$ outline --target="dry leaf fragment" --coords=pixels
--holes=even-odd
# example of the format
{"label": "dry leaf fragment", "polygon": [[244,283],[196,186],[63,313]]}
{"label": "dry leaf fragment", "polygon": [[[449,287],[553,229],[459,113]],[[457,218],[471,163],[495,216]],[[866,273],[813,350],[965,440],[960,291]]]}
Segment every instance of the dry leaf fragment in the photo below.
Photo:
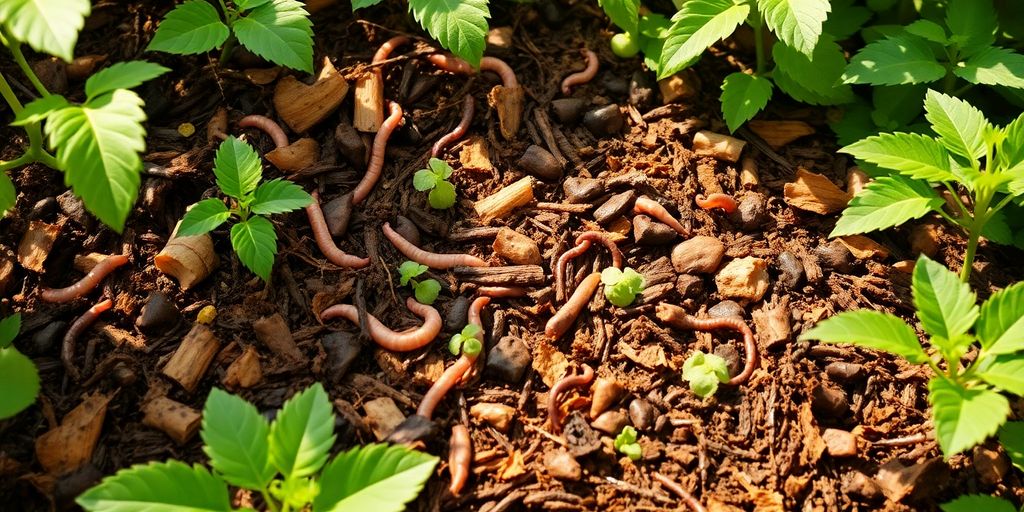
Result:
{"label": "dry leaf fragment", "polygon": [[91,459],[101,431],[108,405],[113,397],[97,393],[87,397],[76,407],[66,415],[60,425],[38,437],[35,444],[37,458],[47,472],[56,475],[66,474],[79,468]]}
{"label": "dry leaf fragment", "polygon": [[815,129],[805,122],[801,121],[777,120],[778,121],[755,120],[747,122],[747,127],[767,142],[772,149],[777,150],[795,140],[815,133]]}
{"label": "dry leaf fragment", "polygon": [[835,213],[845,208],[851,198],[849,194],[840,189],[825,176],[799,168],[796,173],[797,178],[795,182],[784,184],[784,198],[786,203],[796,208],[824,215]]}

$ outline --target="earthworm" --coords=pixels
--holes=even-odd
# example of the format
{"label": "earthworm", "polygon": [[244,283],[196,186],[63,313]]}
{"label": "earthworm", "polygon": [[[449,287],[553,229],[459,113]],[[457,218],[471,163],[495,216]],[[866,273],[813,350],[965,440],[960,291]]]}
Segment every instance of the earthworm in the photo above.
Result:
{"label": "earthworm", "polygon": [[319,194],[314,190],[311,195],[314,200],[305,209],[316,241],[319,248],[326,258],[332,263],[344,268],[364,268],[370,264],[370,259],[350,255],[338,248],[332,237],[319,204]]}
{"label": "earthworm", "polygon": [[506,88],[518,87],[518,83],[515,73],[509,65],[500,59],[492,57],[482,57],[480,65],[481,71],[491,71],[499,75],[503,84]]}
{"label": "earthworm", "polygon": [[672,216],[664,206],[657,202],[645,196],[640,196],[635,202],[633,210],[635,214],[646,214],[668,225],[678,233],[684,236],[689,236],[691,233],[682,223]]}
{"label": "earthworm", "polygon": [[476,297],[470,305],[467,315],[468,323],[475,325],[481,329],[476,336],[479,342],[483,343],[483,326],[481,318],[482,309],[488,305],[491,301],[491,298],[487,296]]}
{"label": "earthworm", "polygon": [[653,472],[653,477],[660,483],[680,497],[686,504],[690,508],[691,512],[706,512],[705,507],[691,494],[680,485],[662,474],[658,472]]}
{"label": "earthworm", "polygon": [[452,426],[452,432],[449,447],[449,470],[452,480],[449,489],[453,495],[458,496],[468,479],[472,458],[472,445],[469,431],[466,425],[462,423],[457,423]]}
{"label": "earthworm", "polygon": [[560,410],[560,395],[572,388],[585,386],[590,384],[594,377],[594,370],[588,365],[582,364],[583,375],[567,375],[553,385],[549,393],[548,404],[549,419],[552,431],[556,434],[560,434],[562,427],[562,420]]}
{"label": "earthworm", "polygon": [[[434,383],[424,395],[417,410],[417,414],[430,419],[436,407],[451,388],[455,386],[473,367],[479,354],[468,354],[464,349],[459,359],[443,373],[441,377]],[[489,297],[478,297],[470,306],[468,313],[468,322],[481,328],[476,337],[483,345],[483,332],[480,317],[481,309],[491,301]]]}
{"label": "earthworm", "polygon": [[76,382],[80,380],[80,373],[74,365],[74,355],[77,338],[82,334],[93,324],[100,314],[110,309],[113,305],[112,299],[105,299],[92,307],[74,321],[63,338],[61,353],[61,360],[68,375]]}
{"label": "earthworm", "polygon": [[359,204],[369,195],[380,176],[383,168],[387,142],[391,134],[402,122],[403,110],[397,102],[389,102],[389,115],[385,120],[376,134],[373,142],[370,161],[365,174],[352,193],[352,201],[353,205]]}
{"label": "earthworm", "polygon": [[473,97],[468,94],[464,97],[463,108],[463,115],[459,123],[453,130],[436,141],[432,148],[431,155],[436,158],[446,147],[464,136],[472,121],[475,109],[475,105]]}
{"label": "earthworm", "polygon": [[558,339],[568,331],[584,307],[591,299],[601,281],[601,275],[598,271],[587,276],[576,289],[563,306],[549,320],[545,327],[545,334],[554,340]]}
{"label": "earthworm", "polygon": [[427,60],[437,68],[454,74],[471,75],[474,73],[472,66],[467,62],[452,55],[441,53],[436,53],[428,56]]}
{"label": "earthworm", "polygon": [[758,356],[757,346],[752,331],[743,320],[732,318],[697,318],[687,313],[680,307],[667,304],[659,304],[656,308],[656,314],[659,320],[680,329],[689,329],[701,331],[708,331],[722,329],[729,329],[739,332],[743,337],[745,356],[745,361],[743,369],[739,374],[729,380],[726,384],[733,385],[739,385],[746,381],[753,373],[757,364]]}
{"label": "earthworm", "polygon": [[278,123],[267,117],[260,115],[249,115],[244,117],[237,123],[240,128],[252,127],[258,129],[269,135],[278,149],[289,145],[288,137]]}
{"label": "earthworm", "polygon": [[481,286],[475,291],[478,295],[495,298],[506,298],[523,297],[528,294],[528,289],[521,287],[489,286]]}
{"label": "earthworm", "polygon": [[589,49],[584,48],[579,51],[586,59],[587,63],[585,69],[567,76],[562,82],[561,87],[563,95],[570,95],[572,86],[581,85],[587,83],[593,79],[598,71],[599,63],[597,54]]}
{"label": "earthworm", "polygon": [[[401,35],[391,38],[381,45],[379,49],[375,53],[372,60],[372,64],[379,64],[384,61],[387,60],[394,49],[405,44],[409,41],[409,37]],[[380,74],[380,68],[378,67],[375,71]]]}
{"label": "earthworm", "polygon": [[485,261],[477,257],[467,254],[439,254],[426,251],[415,246],[390,227],[389,223],[384,223],[383,232],[392,244],[406,257],[411,260],[434,269],[446,269],[457,266],[472,266],[477,267],[488,266]]}
{"label": "earthworm", "polygon": [[737,210],[737,204],[734,198],[728,194],[720,193],[712,193],[706,197],[702,194],[698,194],[695,199],[695,203],[701,208],[707,210],[715,208],[720,208],[726,213],[731,213]]}
{"label": "earthworm", "polygon": [[589,240],[584,240],[565,252],[558,258],[553,273],[553,278],[556,290],[556,299],[560,301],[565,299],[565,290],[564,275],[566,266],[569,260],[573,259],[581,255],[589,249],[592,244]]}
{"label": "earthworm", "polygon": [[43,301],[61,303],[68,302],[82,296],[93,289],[109,274],[114,270],[128,262],[128,257],[121,254],[108,256],[100,262],[94,266],[92,270],[84,277],[72,285],[65,288],[58,289],[46,288],[42,290],[41,297]]}
{"label": "earthworm", "polygon": [[[470,75],[474,74],[474,70],[470,64],[464,60],[447,54],[436,53],[427,57],[428,61],[438,68],[451,73],[458,74]],[[490,71],[498,74],[504,86],[509,88],[518,86],[518,82],[515,74],[511,67],[502,60],[492,57],[482,57],[480,64],[480,71]]]}
{"label": "earthworm", "polygon": [[605,246],[611,254],[613,266],[619,269],[623,268],[623,256],[616,243],[605,234],[597,231],[587,231],[577,236],[576,241],[577,246],[584,241],[599,242]]}
{"label": "earthworm", "polygon": [[[425,320],[420,327],[401,332],[396,332],[386,327],[372,315],[367,314],[367,330],[371,338],[380,346],[388,350],[399,352],[406,352],[418,349],[428,344],[435,339],[442,327],[442,321],[439,313],[433,307],[419,303],[414,298],[409,297],[406,302],[408,309]],[[322,311],[320,315],[321,320],[325,321],[336,318],[344,318],[358,325],[359,319],[359,312],[355,306],[347,304],[337,304]]]}

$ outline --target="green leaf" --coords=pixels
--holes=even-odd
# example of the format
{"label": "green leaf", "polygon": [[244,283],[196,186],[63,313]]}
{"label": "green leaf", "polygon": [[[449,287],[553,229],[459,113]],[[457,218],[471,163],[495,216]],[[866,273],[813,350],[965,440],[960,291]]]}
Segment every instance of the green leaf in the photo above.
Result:
{"label": "green leaf", "polygon": [[830,237],[867,233],[900,225],[911,219],[916,219],[940,209],[945,202],[925,182],[914,180],[898,175],[880,177],[869,183],[862,192],[852,199],[830,234]]}
{"label": "green leaf", "polygon": [[934,82],[946,76],[946,69],[937,61],[926,40],[910,35],[896,35],[867,45],[853,57],[843,76],[845,83],[853,84],[892,85]]}
{"label": "green leaf", "polygon": [[137,512],[141,510],[171,512],[226,512],[232,510],[227,484],[199,465],[191,467],[175,459],[162,463],[155,462],[120,470],[115,475],[104,478],[100,484],[88,490],[76,499],[76,503],[88,512]]}
{"label": "green leaf", "polygon": [[622,446],[619,451],[631,459],[631,460],[636,461],[642,458],[642,448],[637,442],[632,444],[627,444]]}
{"label": "green leaf", "polygon": [[936,432],[936,437],[946,459],[971,448],[994,434],[1005,421],[1010,411],[1008,400],[998,392],[986,389],[967,389],[943,377],[933,377],[929,383],[929,401],[932,406],[933,421]]}
{"label": "green leaf", "polygon": [[431,190],[440,180],[436,174],[429,169],[421,169],[414,174],[413,181],[414,188],[418,191],[424,191]]}
{"label": "green leaf", "polygon": [[454,205],[456,201],[456,193],[454,185],[447,181],[442,180],[437,182],[434,188],[430,190],[428,197],[428,201],[433,208],[438,209],[447,209]]}
{"label": "green leaf", "polygon": [[1020,470],[1024,471],[1024,421],[1015,421],[1005,423],[1001,428],[999,434],[999,440],[1013,464]]}
{"label": "green leaf", "polygon": [[642,456],[642,448],[637,442],[637,432],[634,427],[627,425],[622,430],[615,439],[613,443],[614,448],[621,453],[628,456],[632,460],[639,460]]}
{"label": "green leaf", "polygon": [[[271,427],[270,436],[270,458],[273,465],[286,478],[300,478],[315,475],[327,460],[329,451],[335,440],[334,430],[334,415],[327,395],[320,383],[316,383],[294,396],[285,403]],[[336,485],[325,480],[322,482],[325,492],[330,485]]]}
{"label": "green leaf", "polygon": [[438,178],[443,180],[448,178],[453,174],[453,170],[449,164],[445,161],[437,158],[432,158],[427,162],[430,169]]}
{"label": "green leaf", "polygon": [[635,35],[638,31],[640,0],[598,0],[598,2],[612,22],[626,32]]}
{"label": "green leaf", "polygon": [[235,0],[235,4],[239,11],[247,11],[264,4],[271,0]]}
{"label": "green leaf", "polygon": [[298,185],[289,180],[278,178],[262,184],[257,187],[254,194],[253,201],[250,206],[252,212],[259,215],[267,215],[288,212],[304,208],[312,203],[312,197]]}
{"label": "green leaf", "polygon": [[0,4],[0,21],[15,40],[26,43],[37,51],[56,56],[68,62],[72,61],[74,48],[78,38],[78,33],[84,25],[84,20],[90,13],[91,8],[89,0],[2,0]]}
{"label": "green leaf", "polygon": [[946,512],[1017,512],[1016,507],[1009,501],[996,497],[984,495],[963,495],[952,501],[940,505],[941,511]]}
{"label": "green leaf", "polygon": [[251,403],[217,388],[213,388],[207,398],[203,413],[201,436],[204,442],[204,451],[210,459],[210,465],[230,484],[252,490],[262,490],[270,483],[276,472],[269,462],[268,447],[269,426],[267,421]]}
{"label": "green leaf", "polygon": [[376,5],[382,2],[384,0],[352,0],[352,8],[353,12],[358,9],[362,8],[369,7]]}
{"label": "green leaf", "polygon": [[21,324],[21,315],[19,313],[0,319],[0,348],[6,348],[10,346],[16,338],[20,332]]}
{"label": "green leaf", "polygon": [[137,196],[142,163],[138,153],[145,149],[145,131],[141,123],[147,118],[142,108],[143,101],[132,91],[120,89],[90,100],[82,106],[69,106],[51,113],[44,127],[51,147],[55,147],[58,164],[65,174],[65,181],[83,201],[87,209],[107,225],[120,233]]}
{"label": "green leaf", "polygon": [[769,79],[744,73],[736,72],[725,77],[722,87],[721,101],[723,115],[731,132],[735,132],[738,128],[764,108],[772,95],[773,85]]}
{"label": "green leaf", "polygon": [[925,101],[926,117],[934,130],[945,147],[954,153],[973,160],[981,158],[986,152],[986,145],[984,139],[984,134],[989,124],[982,112],[965,101],[928,89]]}
{"label": "green leaf", "polygon": [[51,95],[32,101],[24,106],[21,112],[16,115],[14,121],[9,124],[14,126],[24,126],[45,120],[48,116],[54,112],[71,105],[62,95],[51,94]]}
{"label": "green leaf", "polygon": [[921,345],[913,328],[894,315],[870,310],[857,310],[844,312],[818,323],[799,337],[800,341],[817,340],[826,343],[849,343],[898,355],[915,364],[923,364],[929,360]]}
{"label": "green leaf", "polygon": [[1018,354],[998,356],[985,366],[983,370],[978,373],[978,377],[1002,391],[1009,392],[1019,396],[1024,396],[1024,357]]}
{"label": "green leaf", "polygon": [[981,342],[985,352],[991,354],[1007,354],[1024,350],[1024,282],[1018,282],[993,294],[982,304],[979,318],[975,327],[975,332]]}
{"label": "green leaf", "polygon": [[17,197],[17,193],[12,181],[6,172],[0,171],[0,219],[2,219],[6,212],[15,206]]}
{"label": "green leaf", "polygon": [[920,19],[905,27],[905,31],[911,34],[939,44],[945,46],[948,42],[947,34],[944,28],[940,25],[932,21],[924,19]]}
{"label": "green leaf", "polygon": [[946,23],[952,34],[949,40],[963,49],[968,49],[987,46],[993,44],[998,27],[998,21],[991,0],[950,0],[946,10]]}
{"label": "green leaf", "polygon": [[1004,48],[994,47],[988,47],[973,55],[962,65],[954,69],[955,75],[971,83],[1010,87],[1019,89],[1024,88],[1024,56]]}
{"label": "green leaf", "polygon": [[907,127],[920,117],[923,109],[924,97],[928,87],[924,85],[916,85],[886,86],[877,86],[872,88],[872,101],[874,108],[871,116],[876,125],[886,131],[908,131]]}
{"label": "green leaf", "polygon": [[273,224],[264,217],[253,216],[232,226],[230,233],[232,245],[241,262],[247,268],[265,281],[269,281],[277,249],[277,237]]}
{"label": "green leaf", "polygon": [[689,383],[691,391],[703,399],[714,394],[720,383],[726,383],[730,380],[727,365],[723,358],[714,354],[706,354],[700,351],[695,351],[684,363],[681,377]]}
{"label": "green leaf", "polygon": [[957,177],[952,173],[952,166],[948,152],[942,144],[933,138],[913,133],[886,133],[870,137],[838,150],[860,159],[897,172],[910,178],[935,182],[955,182]]}
{"label": "green leaf", "polygon": [[1002,141],[998,144],[998,150],[996,155],[999,165],[1003,167],[1005,172],[1014,173],[1012,172],[1024,170],[1024,114],[1022,114],[1006,126],[1003,130],[1005,136]]}
{"label": "green leaf", "polygon": [[827,0],[757,0],[757,6],[767,24],[783,43],[807,55],[811,54],[822,32],[822,26],[832,8]]}
{"label": "green leaf", "polygon": [[818,43],[810,54],[805,54],[785,45],[773,45],[772,54],[777,66],[772,75],[778,86],[795,99],[812,104],[829,105],[848,103],[855,99],[851,86],[842,83],[842,77],[847,64],[842,48],[837,44],[832,36],[825,34],[819,38]]}
{"label": "green leaf", "polygon": [[210,198],[194,204],[186,213],[182,219],[177,232],[178,236],[191,236],[204,234],[217,228],[231,217],[231,212],[220,199],[214,198]]}
{"label": "green leaf", "polygon": [[145,61],[128,61],[114,64],[94,74],[87,79],[85,86],[85,91],[89,99],[95,98],[103,94],[119,89],[130,89],[170,71],[170,69],[163,66]]}
{"label": "green leaf", "polygon": [[969,331],[979,316],[979,309],[976,303],[977,297],[968,284],[961,282],[959,278],[945,267],[922,254],[914,266],[912,280],[912,291],[918,316],[924,329],[933,336],[940,337],[950,340]]}
{"label": "green leaf", "polygon": [[415,499],[432,474],[438,461],[437,457],[402,446],[390,446],[382,444],[369,444],[351,449],[338,455],[324,470],[321,480],[322,491],[313,501],[313,512],[339,512],[354,511],[399,512],[405,509],[405,504]]}
{"label": "green leaf", "polygon": [[488,0],[411,0],[408,5],[416,20],[445,48],[451,50],[454,54],[470,63],[474,67],[478,67],[485,47],[485,39],[488,28],[487,20],[490,16]]}
{"label": "green leaf", "polygon": [[619,307],[626,307],[633,303],[637,294],[641,293],[645,286],[645,281],[643,277],[633,269],[627,267],[624,272],[614,267],[610,267],[603,270],[601,276],[601,281],[605,286],[604,290],[606,298],[615,305]]}
{"label": "green leaf", "polygon": [[205,0],[188,0],[169,12],[159,24],[152,40],[147,47],[147,51],[161,51],[181,55],[198,54],[220,47],[227,39],[230,32],[228,26],[221,21],[220,15],[214,6]]}
{"label": "green leaf", "polygon": [[604,269],[601,274],[601,283],[607,286],[614,286],[625,279],[622,271],[616,267],[612,266]]}
{"label": "green leaf", "polygon": [[[37,369],[32,360],[11,346],[10,348],[0,348],[0,388],[3,392],[0,396],[0,420],[13,416],[34,403],[40,388],[40,382]],[[0,329],[6,329],[7,326],[0,325]],[[17,317],[9,317],[6,321]]]}
{"label": "green leaf", "polygon": [[738,25],[744,22],[751,7],[745,3],[737,5],[730,0],[688,0],[672,18],[673,24],[669,30],[664,46],[658,78],[665,78],[691,65],[709,47],[732,34]]}
{"label": "green leaf", "polygon": [[250,145],[234,137],[230,136],[220,144],[215,156],[213,169],[218,187],[226,195],[240,201],[255,190],[262,177],[262,167],[259,156]]}
{"label": "green leaf", "polygon": [[399,268],[400,278],[400,283],[403,287],[408,284],[409,280],[425,273],[429,268],[428,266],[420,264],[416,262],[407,260],[401,264]]}
{"label": "green leaf", "polygon": [[429,305],[434,303],[438,296],[441,290],[441,286],[439,282],[433,279],[429,279],[417,283],[414,288],[414,294],[418,302]]}
{"label": "green leaf", "polygon": [[453,335],[449,342],[449,351],[454,355],[458,356],[460,352],[472,356],[478,355],[482,347],[481,342],[482,338],[482,329],[477,324],[467,324],[460,332]]}
{"label": "green leaf", "polygon": [[840,4],[837,2],[833,2],[832,9],[832,14],[824,23],[822,27],[824,33],[829,34],[837,40],[844,40],[851,37],[856,34],[873,15],[872,11],[860,5]]}
{"label": "green leaf", "polygon": [[273,0],[257,7],[234,23],[232,28],[240,43],[254,53],[274,63],[308,73],[313,73],[313,58],[312,24],[302,3],[295,0]]}

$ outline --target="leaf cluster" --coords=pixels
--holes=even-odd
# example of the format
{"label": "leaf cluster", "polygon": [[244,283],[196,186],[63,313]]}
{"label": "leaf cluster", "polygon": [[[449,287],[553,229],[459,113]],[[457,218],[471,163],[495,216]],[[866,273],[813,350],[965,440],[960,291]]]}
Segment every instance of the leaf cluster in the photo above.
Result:
{"label": "leaf cluster", "polygon": [[[490,13],[488,0],[409,0],[409,9],[418,23],[445,48],[451,51],[460,58],[467,61],[474,67],[478,67],[484,51]],[[353,11],[379,4],[383,0],[352,0]]]}
{"label": "leaf cluster", "polygon": [[624,271],[614,267],[608,267],[601,272],[601,280],[604,285],[604,289],[605,297],[613,304],[619,307],[626,307],[633,303],[637,295],[643,292],[646,284],[645,280],[641,274],[637,273],[634,269],[627,267]]}
{"label": "leaf cluster", "polygon": [[701,351],[696,351],[684,362],[682,378],[688,382],[692,391],[699,397],[704,398],[714,395],[720,383],[727,383],[730,379],[727,364],[723,358],[714,354],[706,354]]}
{"label": "leaf cluster", "polygon": [[626,425],[622,430],[615,438],[613,444],[615,449],[619,452],[625,455],[634,461],[639,460],[642,456],[642,446],[637,442],[638,436],[636,429],[632,426]]}
{"label": "leaf cluster", "polygon": [[428,168],[418,170],[413,177],[413,184],[415,189],[420,192],[429,191],[428,201],[432,208],[439,209],[447,209],[454,205],[456,200],[456,192],[453,184],[448,179],[454,171],[447,162],[437,158],[431,158],[428,163]]}
{"label": "leaf cluster", "polygon": [[13,342],[19,333],[21,325],[20,314],[0,319],[0,389],[4,390],[0,397],[0,421],[13,416],[31,405],[35,400],[40,388],[40,382],[37,368],[31,359],[24,355],[13,346]]}
{"label": "leaf cluster", "polygon": [[477,324],[467,324],[462,331],[453,335],[449,342],[449,350],[454,356],[463,353],[469,356],[476,356],[481,352],[482,348],[481,338],[482,330]]}
{"label": "leaf cluster", "polygon": [[441,290],[441,284],[435,279],[416,280],[417,277],[427,272],[430,267],[411,261],[407,260],[400,265],[398,270],[400,275],[399,280],[402,286],[410,285],[413,289],[417,301],[423,304],[431,305],[436,300]]}
{"label": "leaf cluster", "polygon": [[212,472],[200,465],[189,466],[176,460],[138,465],[120,471],[78,497],[76,502],[87,511],[110,512],[125,510],[180,510],[233,511],[228,485],[259,492],[270,510],[300,510],[325,511],[368,510],[398,512],[419,493],[438,461],[436,457],[401,446],[370,444],[346,450],[329,461],[329,452],[336,439],[334,432],[335,417],[328,397],[321,384],[317,383],[287,400],[271,423],[253,405],[238,397],[216,388],[211,391],[204,408],[201,435]]}

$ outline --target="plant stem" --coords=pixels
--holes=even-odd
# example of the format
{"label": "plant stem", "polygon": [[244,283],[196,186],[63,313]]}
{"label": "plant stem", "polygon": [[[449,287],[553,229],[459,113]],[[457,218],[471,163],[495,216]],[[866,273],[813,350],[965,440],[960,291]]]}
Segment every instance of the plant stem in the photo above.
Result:
{"label": "plant stem", "polygon": [[959,207],[963,217],[955,223],[966,228],[969,224],[962,219],[970,218],[972,217],[971,213],[966,206],[961,200],[958,193],[951,184],[947,182],[943,182],[943,183],[949,192],[955,203]]}
{"label": "plant stem", "polygon": [[272,512],[278,512],[279,509],[275,502],[272,499],[266,489],[260,489],[260,492],[268,509]]}
{"label": "plant stem", "polygon": [[8,104],[16,115],[21,112],[23,108],[22,104],[15,94],[4,76],[0,72],[0,94]]}
{"label": "plant stem", "polygon": [[[56,169],[56,160],[44,150],[42,146],[42,133],[40,123],[32,123],[25,126],[26,131],[29,139],[29,147],[25,154],[21,157],[12,161],[2,164],[11,168],[30,163],[34,161],[40,161],[49,166]],[[16,115],[22,111],[24,107],[11,88],[5,77],[0,72],[0,94],[8,104]]]}
{"label": "plant stem", "polygon": [[31,155],[27,152],[19,157],[13,160],[5,161],[0,161],[0,173],[1,173],[14,168],[31,163],[32,163],[33,159]]}
{"label": "plant stem", "polygon": [[236,38],[233,33],[227,40],[222,47],[219,64],[222,68],[226,65],[237,42]]}
{"label": "plant stem", "polygon": [[962,283],[967,283],[969,279],[980,237],[980,230],[976,229],[971,229],[968,234],[969,236],[968,244],[965,255],[964,264],[960,276]]}
{"label": "plant stem", "polygon": [[3,30],[5,40],[8,42],[8,48],[14,57],[15,60],[21,69],[41,96],[45,97],[51,95],[39,79],[28,63],[21,49],[21,44],[8,34],[5,28],[0,30]]}

